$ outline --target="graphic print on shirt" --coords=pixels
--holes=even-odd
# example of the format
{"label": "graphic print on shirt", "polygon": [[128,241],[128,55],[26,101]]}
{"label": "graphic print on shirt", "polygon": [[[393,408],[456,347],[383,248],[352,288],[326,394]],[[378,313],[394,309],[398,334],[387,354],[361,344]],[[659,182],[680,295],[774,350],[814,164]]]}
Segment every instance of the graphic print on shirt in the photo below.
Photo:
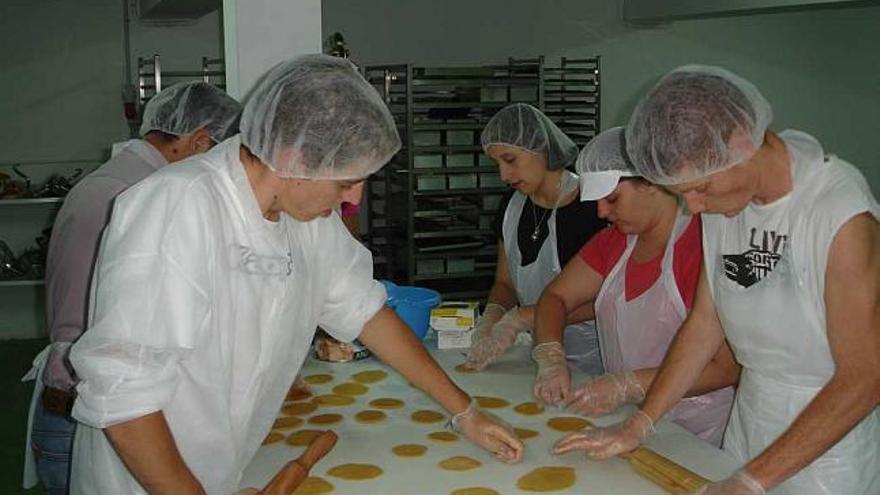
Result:
{"label": "graphic print on shirt", "polygon": [[255,253],[251,247],[238,245],[237,249],[240,259],[239,264],[244,272],[252,275],[265,276],[275,276],[282,277],[291,275],[293,270],[293,262],[291,253],[287,253],[286,257],[267,255],[262,255]]}
{"label": "graphic print on shirt", "polygon": [[747,288],[761,280],[775,268],[788,241],[788,235],[779,233],[774,230],[765,230],[759,231],[754,227],[750,229],[749,249],[740,254],[734,254],[722,255],[726,276],[732,281],[743,287]]}

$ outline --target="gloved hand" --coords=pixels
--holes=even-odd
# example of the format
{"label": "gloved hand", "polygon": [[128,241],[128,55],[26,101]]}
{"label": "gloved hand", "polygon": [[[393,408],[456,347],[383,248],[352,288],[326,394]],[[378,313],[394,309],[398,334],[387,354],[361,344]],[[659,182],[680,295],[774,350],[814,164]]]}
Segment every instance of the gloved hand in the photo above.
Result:
{"label": "gloved hand", "polygon": [[648,436],[654,432],[653,422],[647,414],[639,410],[624,421],[607,427],[586,429],[568,435],[554,444],[552,454],[563,454],[577,450],[584,450],[589,456],[599,459],[609,458],[621,453],[632,451]]}
{"label": "gloved hand", "polygon": [[467,409],[455,415],[451,421],[453,429],[457,431],[479,446],[491,452],[499,459],[507,463],[515,463],[520,461],[523,451],[523,445],[515,433],[512,427],[499,418],[489,413],[481,411],[473,399]]}
{"label": "gloved hand", "polygon": [[507,349],[514,343],[518,334],[529,329],[529,324],[519,317],[519,308],[515,306],[505,312],[504,308],[498,304],[490,303],[486,308],[473,334],[471,347],[466,358],[466,366],[476,370],[481,370],[496,360]]}
{"label": "gloved hand", "polygon": [[619,373],[609,373],[596,378],[592,378],[574,389],[567,401],[566,408],[571,411],[585,416],[597,416],[611,413],[625,403],[638,403],[644,400],[645,392],[632,371]]}
{"label": "gloved hand", "polygon": [[562,344],[558,342],[547,342],[536,345],[532,352],[532,357],[538,367],[537,374],[533,388],[533,394],[535,398],[548,405],[556,405],[562,403],[570,393],[570,376]]}
{"label": "gloved hand", "polygon": [[726,479],[719,482],[711,483],[700,489],[696,494],[701,495],[763,495],[767,492],[763,488],[744,468]]}

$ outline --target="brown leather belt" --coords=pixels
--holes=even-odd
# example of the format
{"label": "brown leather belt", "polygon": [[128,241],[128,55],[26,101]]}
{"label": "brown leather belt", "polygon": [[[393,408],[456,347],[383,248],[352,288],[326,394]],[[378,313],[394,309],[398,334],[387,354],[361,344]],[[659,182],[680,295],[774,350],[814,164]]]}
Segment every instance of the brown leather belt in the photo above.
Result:
{"label": "brown leather belt", "polygon": [[45,386],[41,398],[43,409],[50,414],[61,416],[69,416],[72,408],[75,396],[73,393],[51,387]]}

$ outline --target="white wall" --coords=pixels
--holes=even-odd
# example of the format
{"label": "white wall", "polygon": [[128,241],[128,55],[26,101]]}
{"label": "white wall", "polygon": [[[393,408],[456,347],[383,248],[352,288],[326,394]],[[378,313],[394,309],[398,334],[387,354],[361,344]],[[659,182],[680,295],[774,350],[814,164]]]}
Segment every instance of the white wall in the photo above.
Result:
{"label": "white wall", "polygon": [[321,0],[223,0],[225,55],[227,70],[227,89],[232,96],[241,99],[266,71],[278,63],[302,54],[320,53],[322,44],[321,35]]}
{"label": "white wall", "polygon": [[[60,161],[74,159],[102,159],[110,143],[128,138],[128,129],[122,111],[121,92],[124,75],[123,22],[123,0],[4,0],[0,7],[0,95],[0,163],[28,161]],[[219,17],[215,12],[192,24],[169,27],[148,27],[133,19],[131,33],[132,71],[136,70],[135,57],[160,52],[169,70],[200,67],[202,56],[218,57],[221,52]]]}
{"label": "white wall", "polygon": [[880,111],[880,5],[675,21],[652,26],[638,26],[621,22],[622,0],[447,0],[440,2],[429,0],[371,0],[324,0],[323,33],[342,32],[351,48],[353,60],[363,64],[408,62],[423,65],[501,62],[509,56],[522,57],[545,55],[549,57],[602,55],[602,128],[625,123],[637,100],[661,74],[679,65],[696,62],[722,65],[755,82],[775,108],[774,129],[794,127],[814,134],[831,151],[857,164],[880,196],[880,141],[873,136],[880,128],[876,119]]}
{"label": "white wall", "polygon": [[[2,0],[0,4],[0,142],[0,172],[11,173],[9,164],[27,162],[22,168],[38,185],[52,172],[67,173],[75,167],[94,167],[105,157],[112,142],[128,139],[128,128],[123,113],[121,91],[125,75],[125,54],[123,38],[123,0]],[[189,24],[161,27],[144,25],[133,19],[131,25],[131,51],[133,58],[160,53],[167,70],[193,69],[200,66],[202,56],[217,57],[221,54],[219,15],[215,12]],[[43,290],[41,286],[0,287],[0,338],[36,337],[44,333]],[[34,239],[51,221],[58,205],[0,204],[0,239],[8,243],[17,255],[27,247],[35,245]],[[83,163],[57,163],[71,160],[87,160]]]}

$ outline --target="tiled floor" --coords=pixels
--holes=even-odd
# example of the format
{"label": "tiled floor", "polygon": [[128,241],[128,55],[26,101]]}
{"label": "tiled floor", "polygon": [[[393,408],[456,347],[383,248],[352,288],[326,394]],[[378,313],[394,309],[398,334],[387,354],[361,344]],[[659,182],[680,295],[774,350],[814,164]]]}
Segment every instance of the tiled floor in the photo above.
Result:
{"label": "tiled floor", "polygon": [[0,409],[0,422],[3,426],[0,430],[0,493],[11,495],[18,494],[38,495],[45,493],[39,487],[29,490],[21,489],[22,472],[27,415],[33,388],[33,382],[22,383],[20,379],[30,368],[31,361],[47,342],[44,338],[34,340],[14,340],[0,341],[0,389],[3,393]]}

